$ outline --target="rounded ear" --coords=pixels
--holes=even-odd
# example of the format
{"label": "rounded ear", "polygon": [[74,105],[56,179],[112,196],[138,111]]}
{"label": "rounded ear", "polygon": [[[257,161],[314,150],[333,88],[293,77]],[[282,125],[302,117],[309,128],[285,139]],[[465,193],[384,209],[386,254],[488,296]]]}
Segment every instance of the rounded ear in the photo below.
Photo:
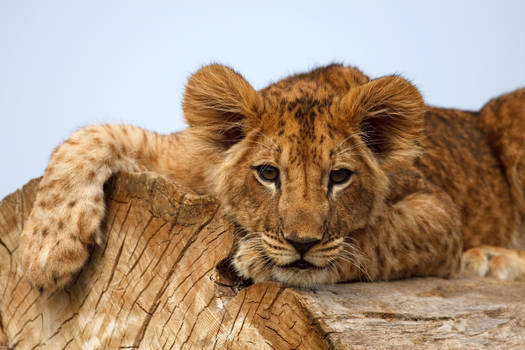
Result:
{"label": "rounded ear", "polygon": [[351,90],[343,97],[342,102],[345,116],[350,118],[353,128],[358,130],[363,140],[384,168],[389,168],[397,166],[405,166],[413,161],[416,156],[421,153],[421,142],[424,136],[424,118],[425,106],[421,95],[415,86],[406,80],[398,76],[387,76],[369,82]]}
{"label": "rounded ear", "polygon": [[244,137],[246,128],[257,119],[263,102],[261,97],[254,89],[242,76],[226,66],[214,64],[203,67],[190,78],[186,86],[183,108],[186,120],[193,132],[207,141],[223,149],[227,149]]}

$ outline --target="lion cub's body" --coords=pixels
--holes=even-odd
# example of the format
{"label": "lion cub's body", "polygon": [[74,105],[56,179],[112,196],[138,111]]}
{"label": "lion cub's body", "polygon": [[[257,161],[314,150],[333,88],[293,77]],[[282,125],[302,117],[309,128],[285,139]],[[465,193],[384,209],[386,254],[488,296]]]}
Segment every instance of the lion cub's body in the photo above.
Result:
{"label": "lion cub's body", "polygon": [[[481,127],[488,122],[504,122],[503,119],[515,119],[515,125],[518,129],[518,133],[523,134],[522,140],[515,140],[525,146],[525,117],[521,116],[521,127],[515,114],[492,110],[490,104],[479,113],[435,108],[430,108],[425,115],[425,152],[414,164],[424,175],[426,179],[443,189],[453,200],[458,209],[462,225],[464,250],[485,244],[513,248],[525,249],[525,229],[523,221],[523,213],[519,205],[522,189],[509,186],[513,166],[517,168],[518,164],[504,164],[494,147],[491,138],[483,132]],[[515,97],[524,100],[525,90],[521,92],[498,98],[502,99]],[[520,150],[516,143],[517,151],[525,154],[525,147]],[[506,136],[517,132],[509,130]]]}
{"label": "lion cub's body", "polygon": [[[395,76],[371,80],[356,69],[334,65],[287,78],[257,92],[238,74],[223,66],[211,65],[196,73],[187,84],[184,109],[190,128],[178,134],[159,135],[129,126],[97,126],[81,129],[55,151],[41,183],[34,209],[23,233],[21,243],[23,262],[31,282],[50,290],[67,282],[87,259],[86,246],[95,238],[104,215],[103,184],[116,171],[152,170],[167,176],[199,193],[212,193],[220,199],[226,213],[237,226],[231,261],[239,274],[255,281],[276,280],[289,285],[304,286],[353,280],[382,280],[418,276],[454,277],[461,271],[466,275],[490,275],[510,279],[525,277],[525,258],[522,253],[482,246],[487,245],[516,249],[525,249],[525,137],[525,89],[494,99],[478,113],[425,107],[417,89],[405,80]],[[470,248],[464,255],[462,270],[460,266],[463,251]]]}

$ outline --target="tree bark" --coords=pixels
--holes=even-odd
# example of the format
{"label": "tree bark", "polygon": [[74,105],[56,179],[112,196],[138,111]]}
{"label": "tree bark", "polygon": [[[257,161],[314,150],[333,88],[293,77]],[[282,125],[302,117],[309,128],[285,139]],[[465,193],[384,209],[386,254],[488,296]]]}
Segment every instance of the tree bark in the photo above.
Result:
{"label": "tree bark", "polygon": [[240,282],[216,268],[228,255],[232,242],[231,224],[223,218],[219,202],[210,197],[201,197],[186,193],[174,184],[152,174],[119,174],[106,185],[107,215],[105,225],[107,236],[105,247],[93,247],[90,261],[70,286],[51,295],[41,295],[24,278],[18,262],[18,239],[35,197],[38,180],[33,180],[21,189],[5,198],[0,205],[0,348],[33,349],[138,349],[359,349],[382,348],[456,349],[481,348],[499,349],[522,348],[525,343],[525,283],[496,281],[488,279],[466,280],[444,280],[432,278],[376,283],[354,283],[325,286],[313,291],[285,288],[276,283],[262,283],[239,289]]}

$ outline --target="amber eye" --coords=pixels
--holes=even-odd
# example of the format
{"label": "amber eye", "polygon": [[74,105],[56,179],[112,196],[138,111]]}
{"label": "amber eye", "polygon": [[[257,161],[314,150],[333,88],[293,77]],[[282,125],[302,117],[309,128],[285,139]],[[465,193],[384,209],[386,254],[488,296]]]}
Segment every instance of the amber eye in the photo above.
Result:
{"label": "amber eye", "polygon": [[335,170],[331,171],[329,176],[330,178],[330,183],[334,185],[341,184],[347,182],[350,178],[353,173],[353,172],[347,169],[337,169],[339,170]]}
{"label": "amber eye", "polygon": [[272,165],[262,164],[264,165],[256,166],[255,169],[259,177],[263,180],[269,182],[275,182],[279,180],[279,171],[276,167],[270,166]]}

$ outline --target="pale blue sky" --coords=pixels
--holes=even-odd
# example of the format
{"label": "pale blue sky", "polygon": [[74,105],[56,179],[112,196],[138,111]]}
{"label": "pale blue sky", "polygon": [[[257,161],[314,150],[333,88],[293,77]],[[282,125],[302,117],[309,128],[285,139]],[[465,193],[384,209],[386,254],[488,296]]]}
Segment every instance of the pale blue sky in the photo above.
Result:
{"label": "pale blue sky", "polygon": [[184,128],[181,110],[181,102],[185,81],[191,73],[206,63],[217,62],[228,64],[243,74],[257,89],[288,74],[336,61],[358,66],[371,77],[399,73],[413,81],[421,90],[427,102],[434,105],[478,109],[491,97],[525,85],[525,1],[185,1],[47,1],[1,0],[0,5],[0,144],[3,156],[0,174],[0,199],[33,178],[42,174],[51,151],[75,129],[89,124],[105,122],[129,123],[166,133]]}

